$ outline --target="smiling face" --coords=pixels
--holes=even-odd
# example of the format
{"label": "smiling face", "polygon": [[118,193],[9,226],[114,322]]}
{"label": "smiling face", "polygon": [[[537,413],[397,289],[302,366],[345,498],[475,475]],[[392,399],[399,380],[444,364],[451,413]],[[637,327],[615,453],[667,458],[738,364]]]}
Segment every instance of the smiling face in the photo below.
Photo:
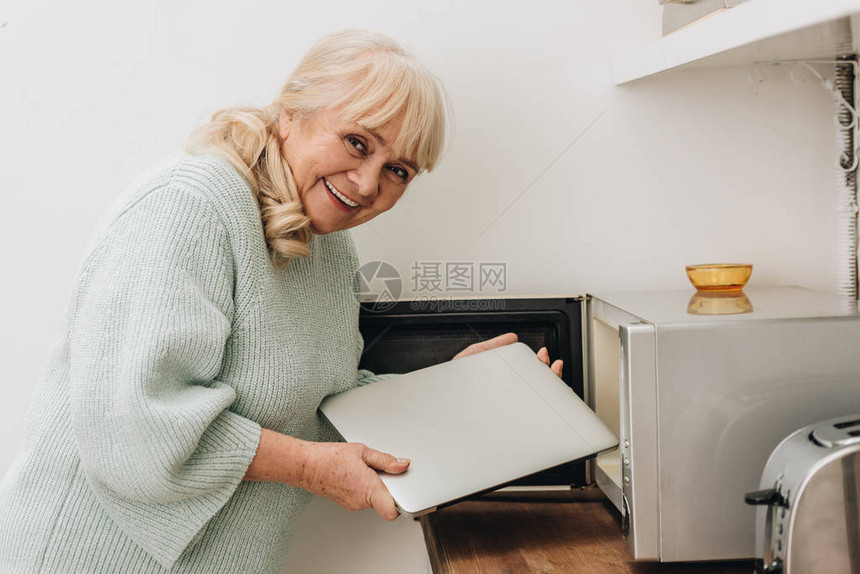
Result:
{"label": "smiling face", "polygon": [[298,192],[314,233],[325,234],[354,227],[369,220],[393,207],[403,194],[409,182],[417,175],[418,167],[415,162],[396,153],[393,146],[399,134],[401,122],[397,121],[386,124],[374,130],[341,119],[336,111],[328,109],[308,117],[292,118],[286,114],[280,115],[279,128],[283,142],[282,153],[296,181]]}

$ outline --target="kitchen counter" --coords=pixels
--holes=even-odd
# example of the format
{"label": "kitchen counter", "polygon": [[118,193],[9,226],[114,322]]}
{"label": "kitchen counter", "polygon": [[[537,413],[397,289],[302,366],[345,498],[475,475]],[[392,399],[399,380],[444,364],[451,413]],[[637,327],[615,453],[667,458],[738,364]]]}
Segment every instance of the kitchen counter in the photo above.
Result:
{"label": "kitchen counter", "polygon": [[574,572],[579,574],[650,573],[677,573],[750,574],[754,569],[752,561],[668,564],[634,562],[625,540],[621,536],[620,518],[617,511],[596,487],[582,489],[533,493],[504,492],[490,494],[443,509],[420,518],[434,574],[513,573],[543,572],[548,573]]}

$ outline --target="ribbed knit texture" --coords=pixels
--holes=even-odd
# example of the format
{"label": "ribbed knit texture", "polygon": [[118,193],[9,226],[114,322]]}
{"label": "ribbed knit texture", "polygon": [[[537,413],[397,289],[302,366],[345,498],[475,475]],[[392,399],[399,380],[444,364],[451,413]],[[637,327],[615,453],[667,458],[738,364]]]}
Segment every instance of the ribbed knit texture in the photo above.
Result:
{"label": "ribbed knit texture", "polygon": [[348,231],[312,237],[312,255],[278,271],[271,265],[256,201],[240,174],[220,158],[185,156],[146,175],[125,195],[97,237],[77,279],[68,312],[34,397],[24,448],[0,485],[0,572],[84,573],[89,572],[278,573],[295,521],[310,494],[281,484],[241,482],[258,444],[261,426],[307,440],[332,440],[333,433],[318,416],[317,408],[324,396],[384,377],[356,369],[363,344],[358,329],[358,304],[353,295],[353,275],[359,262]]}

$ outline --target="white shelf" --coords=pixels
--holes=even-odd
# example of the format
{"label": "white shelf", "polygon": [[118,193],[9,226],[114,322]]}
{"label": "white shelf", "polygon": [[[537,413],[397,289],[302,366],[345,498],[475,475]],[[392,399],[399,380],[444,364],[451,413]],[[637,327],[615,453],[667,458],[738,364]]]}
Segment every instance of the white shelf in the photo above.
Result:
{"label": "white shelf", "polygon": [[860,0],[747,0],[747,2],[704,19],[613,61],[613,80],[615,84],[622,84],[672,69],[705,67],[750,65],[758,61],[806,59],[831,59],[839,55],[857,52],[858,41],[851,36],[851,22],[860,23]]}

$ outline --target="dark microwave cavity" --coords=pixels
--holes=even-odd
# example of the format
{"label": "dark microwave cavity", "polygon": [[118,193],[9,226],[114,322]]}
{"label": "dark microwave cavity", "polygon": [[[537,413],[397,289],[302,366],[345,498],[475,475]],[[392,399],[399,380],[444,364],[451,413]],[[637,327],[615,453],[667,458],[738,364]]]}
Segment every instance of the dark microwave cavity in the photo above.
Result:
{"label": "dark microwave cavity", "polygon": [[[564,360],[562,380],[583,398],[582,331],[581,300],[572,298],[500,298],[495,299],[431,300],[399,301],[383,312],[361,307],[359,326],[365,343],[359,367],[377,373],[403,373],[447,361],[469,345],[509,332],[517,333],[519,340],[536,352],[543,346],[547,347],[551,360]],[[513,485],[582,485],[586,483],[585,462],[567,464],[518,481]]]}

